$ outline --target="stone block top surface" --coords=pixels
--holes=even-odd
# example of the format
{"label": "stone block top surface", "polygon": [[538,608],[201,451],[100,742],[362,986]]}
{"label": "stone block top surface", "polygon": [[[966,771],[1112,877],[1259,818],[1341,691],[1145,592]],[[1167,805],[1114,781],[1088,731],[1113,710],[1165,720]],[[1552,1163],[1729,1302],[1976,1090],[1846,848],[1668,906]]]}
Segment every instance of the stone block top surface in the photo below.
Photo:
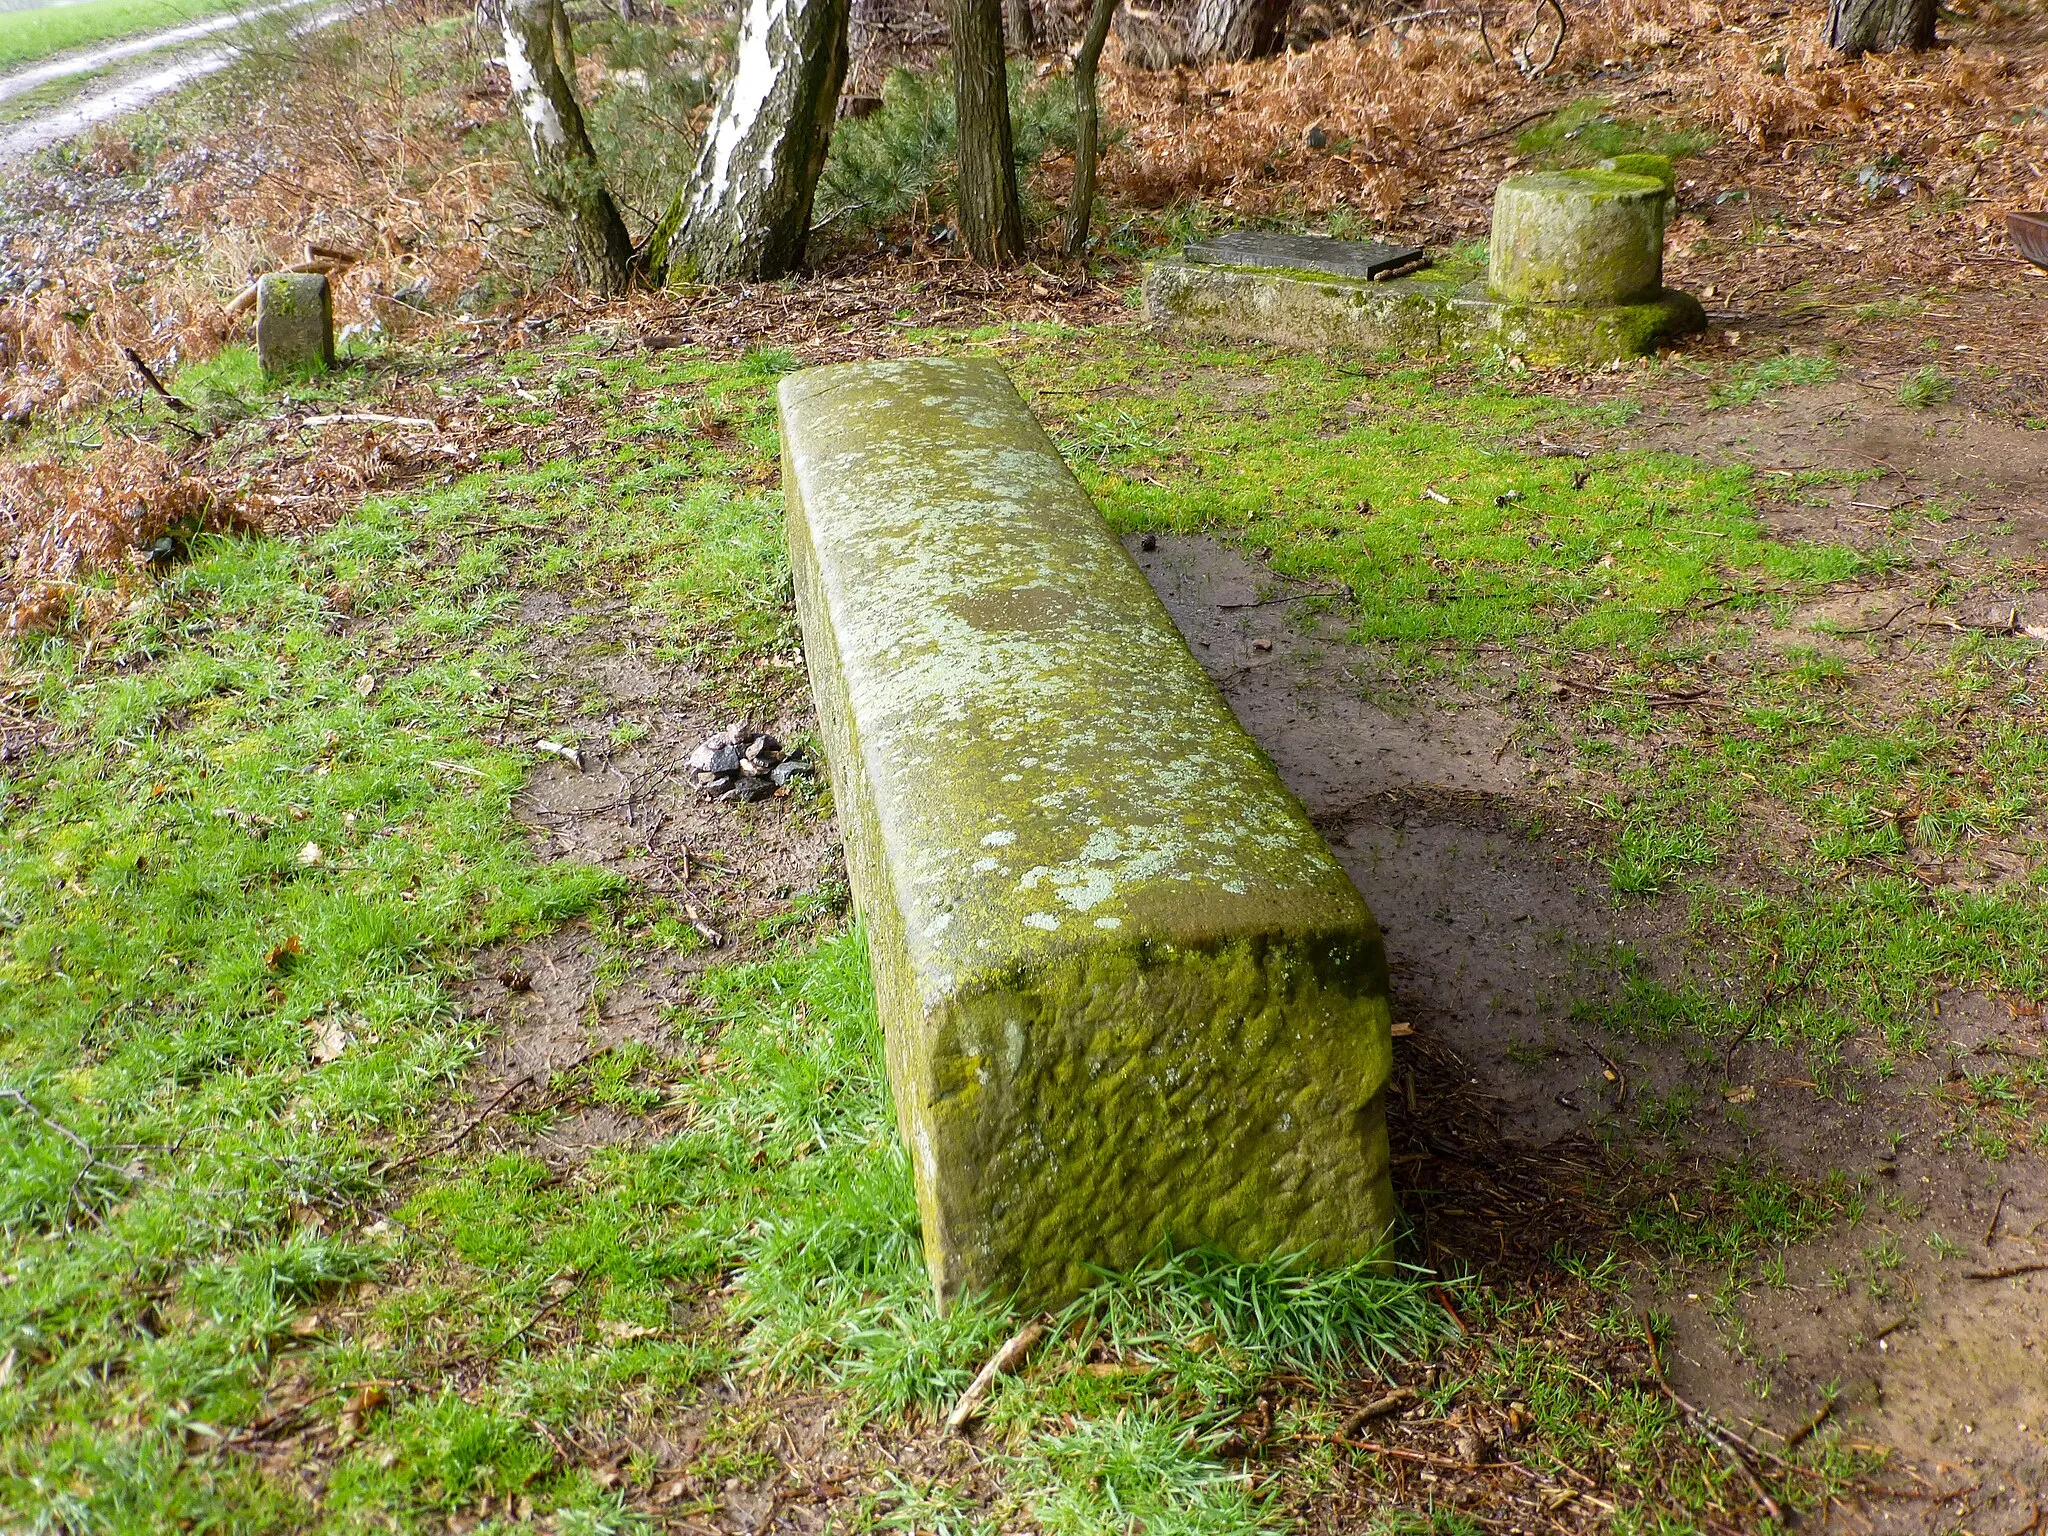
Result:
{"label": "stone block top surface", "polygon": [[1374,928],[1361,897],[1173,627],[1170,617],[997,367],[973,361],[919,360],[822,367],[782,383],[785,448],[835,616],[839,663],[878,817],[918,860],[900,869],[896,897],[918,973],[930,983],[972,988],[979,973],[1094,944],[1129,923],[1149,937],[1197,945],[1274,930]]}
{"label": "stone block top surface", "polygon": [[1348,241],[1326,236],[1284,235],[1234,229],[1208,241],[1192,242],[1185,247],[1184,260],[1205,264],[1316,271],[1363,281],[1415,261],[1425,253],[1419,248],[1372,241]]}

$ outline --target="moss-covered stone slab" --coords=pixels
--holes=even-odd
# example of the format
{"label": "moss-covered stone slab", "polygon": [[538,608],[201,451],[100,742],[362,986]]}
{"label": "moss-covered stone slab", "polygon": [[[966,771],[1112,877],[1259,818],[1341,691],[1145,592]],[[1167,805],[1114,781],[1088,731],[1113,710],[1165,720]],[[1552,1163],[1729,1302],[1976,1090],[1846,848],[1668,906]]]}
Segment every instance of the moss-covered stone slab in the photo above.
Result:
{"label": "moss-covered stone slab", "polygon": [[1394,1217],[1382,1104],[1391,1056],[1383,945],[1372,915],[1268,760],[1238,725],[1147,584],[998,367],[974,361],[911,360],[825,367],[785,379],[780,392],[789,537],[797,603],[857,905],[867,926],[891,1083],[912,1161],[932,1279],[940,1300],[983,1290],[1049,1305],[1091,1284],[1091,1266],[1128,1267],[1162,1241],[1331,1263],[1379,1254]]}
{"label": "moss-covered stone slab", "polygon": [[1639,303],[1576,305],[1509,300],[1491,293],[1478,263],[1447,261],[1408,277],[1382,282],[1353,281],[1321,273],[1232,266],[1170,258],[1148,264],[1143,285],[1145,316],[1156,326],[1233,339],[1253,340],[1356,356],[1520,355],[1533,364],[1577,363],[1597,365],[1639,357],[1705,327],[1705,312],[1694,298],[1667,288]]}

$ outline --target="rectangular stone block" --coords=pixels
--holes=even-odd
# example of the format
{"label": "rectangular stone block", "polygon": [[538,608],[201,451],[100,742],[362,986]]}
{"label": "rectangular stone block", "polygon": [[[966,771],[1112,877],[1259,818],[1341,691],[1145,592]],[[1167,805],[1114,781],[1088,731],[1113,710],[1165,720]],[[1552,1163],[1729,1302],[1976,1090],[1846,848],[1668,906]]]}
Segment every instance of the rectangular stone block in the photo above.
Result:
{"label": "rectangular stone block", "polygon": [[277,376],[333,367],[335,359],[331,287],[327,276],[317,273],[272,273],[258,280],[256,334],[259,362],[266,375]]}
{"label": "rectangular stone block", "polygon": [[1409,276],[1379,282],[1261,265],[1225,265],[1211,256],[1148,262],[1143,282],[1144,310],[1150,324],[1202,335],[1258,341],[1353,356],[1519,355],[1532,364],[1598,364],[1633,359],[1705,327],[1704,311],[1692,297],[1669,288],[1638,304],[1574,305],[1505,300],[1490,292],[1479,267],[1449,260]]}
{"label": "rectangular stone block", "polygon": [[1394,1218],[1382,1100],[1392,1055],[1383,946],[1373,916],[1267,758],[1243,732],[1137,569],[1001,371],[987,362],[920,360],[832,366],[789,377],[780,388],[788,530],[797,602],[854,892],[866,926],[896,1108],[912,1158],[931,1274],[940,1300],[983,1290],[1050,1305],[1093,1283],[1092,1266],[1129,1267],[1160,1243],[1215,1245],[1245,1258],[1299,1253],[1326,1265],[1380,1253]]}

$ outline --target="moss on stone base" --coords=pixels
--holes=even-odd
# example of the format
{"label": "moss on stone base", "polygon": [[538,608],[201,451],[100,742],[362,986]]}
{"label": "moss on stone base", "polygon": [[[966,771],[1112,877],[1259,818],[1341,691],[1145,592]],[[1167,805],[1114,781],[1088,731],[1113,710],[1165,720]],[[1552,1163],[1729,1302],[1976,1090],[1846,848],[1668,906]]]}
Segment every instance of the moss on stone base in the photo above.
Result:
{"label": "moss on stone base", "polygon": [[1573,363],[1596,365],[1640,356],[1705,327],[1705,313],[1692,297],[1668,288],[1642,303],[1606,307],[1503,302],[1468,272],[1428,272],[1386,283],[1363,283],[1324,276],[1163,260],[1148,265],[1143,288],[1147,319],[1156,325],[1212,335],[1361,355],[1517,354],[1538,365]]}
{"label": "moss on stone base", "polygon": [[1128,1267],[1161,1241],[1213,1244],[1245,1258],[1298,1251],[1330,1263],[1378,1253],[1394,1216],[1380,1101],[1391,1059],[1384,951],[1371,914],[1269,762],[1239,727],[1171,620],[999,369],[982,363],[923,360],[821,368],[785,381],[781,394],[790,543],[800,618],[857,901],[866,920],[898,1114],[913,1156],[927,1253],[939,1297],[991,1289],[1049,1305],[1087,1285],[1091,1266]]}

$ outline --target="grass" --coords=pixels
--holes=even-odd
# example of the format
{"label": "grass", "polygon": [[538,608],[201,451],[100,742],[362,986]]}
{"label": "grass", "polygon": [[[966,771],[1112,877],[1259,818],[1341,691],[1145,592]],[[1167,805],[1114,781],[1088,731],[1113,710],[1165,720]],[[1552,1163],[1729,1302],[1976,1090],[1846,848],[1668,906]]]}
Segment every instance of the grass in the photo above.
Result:
{"label": "grass", "polygon": [[1579,98],[1516,136],[1516,154],[1544,169],[1566,169],[1590,166],[1603,159],[1634,153],[1662,154],[1675,161],[1702,153],[1716,141],[1711,132],[1691,127],[1668,128],[1655,120],[1643,121],[1616,111],[1617,102],[1608,96]]}
{"label": "grass", "polygon": [[[554,1073],[545,1115],[507,1110],[512,1138],[444,1146],[435,1127],[481,1106],[483,1025],[454,1004],[476,948],[574,925],[594,954],[597,999],[658,957],[701,948],[684,912],[593,867],[538,860],[511,817],[525,762],[479,734],[479,720],[557,708],[534,686],[526,591],[599,593],[655,626],[657,654],[701,669],[735,710],[760,708],[758,658],[792,647],[774,499],[761,488],[775,446],[769,392],[788,355],[603,357],[576,343],[554,357],[515,354],[460,387],[474,409],[537,415],[498,375],[605,423],[591,449],[375,501],[308,545],[206,538],[101,647],[96,666],[61,638],[23,654],[60,741],[6,779],[8,929],[0,945],[9,1145],[0,1210],[16,1284],[0,1291],[0,1323],[17,1354],[0,1392],[0,1506],[105,1530],[426,1527],[494,1508],[510,1529],[633,1530],[654,1481],[685,1490],[669,1511],[709,1511],[726,1482],[774,1478],[761,1429],[790,1395],[828,1395],[846,1435],[898,1437],[942,1410],[1019,1320],[992,1299],[935,1311],[885,1079],[861,933],[805,892],[751,961],[705,968],[656,1028]],[[1377,1477],[1334,1444],[1330,1400],[1364,1372],[1412,1372],[1464,1345],[1423,1277],[1165,1253],[1076,1301],[1030,1369],[999,1384],[989,1404],[989,1472],[972,1488],[936,1477],[865,1505],[882,1528],[959,1528],[1017,1515],[1047,1530],[1280,1531],[1314,1487]],[[1719,1487],[1655,1402],[1622,1390],[1589,1404],[1578,1367],[1505,1324],[1461,1371],[1523,1394],[1542,1430],[1527,1454],[1563,1467],[1594,1439],[1623,1436],[1641,1468],[1691,1467],[1695,1498]],[[1469,432],[1527,430],[1533,403],[1397,374],[1379,384],[1387,413],[1422,420],[1411,474],[1477,503],[1498,481],[1531,487],[1512,513],[1562,535],[1582,513]],[[1182,453],[1180,429],[1139,398],[1063,421],[1119,521],[1158,519],[1143,478],[1107,468]],[[1637,488],[1590,497],[1618,538],[1635,495],[1668,500],[1667,528],[1719,527],[1743,550],[1741,486],[1658,460]],[[1311,534],[1287,554],[1404,568],[1425,519],[1439,548],[1487,536],[1417,505],[1337,555]],[[327,1475],[318,1499],[218,1440],[283,1412]],[[1040,331],[1021,360],[1025,378],[1101,390],[1131,359]],[[687,1457],[607,1483],[564,1444],[679,1436],[683,1416],[701,1424]],[[1276,1382],[1293,1382],[1278,1471],[1246,1481],[1232,1437]],[[231,353],[179,378],[207,413],[262,415],[267,388]],[[564,1164],[518,1130],[602,1107],[638,1133]],[[1579,636],[1572,617],[1541,612],[1574,571],[1539,560],[1502,632]],[[1271,397],[1321,429],[1344,397],[1304,367]],[[1250,470],[1210,486],[1210,527],[1241,507],[1244,537],[1283,537],[1246,499]],[[1403,509],[1388,470],[1318,488],[1319,510],[1368,496]],[[1359,476],[1389,422],[1361,422],[1338,451]],[[1226,408],[1176,388],[1170,410],[1221,431]],[[1599,628],[1641,634],[1656,612],[1638,603]],[[325,397],[372,387],[369,369],[319,382]],[[1467,1328],[1500,1303],[1458,1285]],[[1259,471],[1309,495],[1278,456]],[[1663,1502],[1649,1469],[1626,1498]]]}
{"label": "grass", "polygon": [[75,4],[52,5],[26,10],[0,12],[0,71],[31,63],[64,51],[166,29],[211,16],[247,8],[250,0],[81,0]]}
{"label": "grass", "polygon": [[1900,403],[1910,409],[1928,409],[1952,400],[1957,384],[1934,365],[1928,364],[1918,369],[1901,384],[1898,396]]}
{"label": "grass", "polygon": [[[0,1296],[14,1366],[0,1387],[0,1510],[105,1531],[438,1528],[457,1516],[515,1529],[636,1530],[660,1486],[665,1518],[709,1515],[729,1482],[780,1487],[767,1424],[822,1395],[848,1444],[911,1446],[1020,1320],[993,1297],[937,1312],[926,1289],[912,1186],[885,1085],[863,939],[832,891],[795,892],[737,962],[709,954],[674,900],[593,867],[540,860],[512,815],[528,761],[495,741],[498,720],[560,739],[577,713],[538,657],[634,625],[733,715],[777,707],[765,661],[795,645],[772,481],[772,387],[790,355],[606,354],[581,339],[436,386],[495,425],[595,423],[545,458],[502,446],[487,473],[378,499],[306,545],[208,538],[94,651],[54,638],[16,655],[59,739],[8,770],[0,1015],[7,1127],[0,1207],[13,1283]],[[1415,369],[1347,375],[1301,360],[1033,329],[1004,351],[1119,528],[1200,531],[1267,552],[1277,571],[1359,594],[1325,602],[1417,682],[1461,678],[1506,646],[1518,694],[1592,650],[1661,687],[1701,602],[1825,591],[1863,557],[1766,539],[1745,477],[1674,456],[1531,459],[1516,442],[1614,416]],[[1374,1381],[1412,1380],[1437,1418],[1463,1393],[1520,1405],[1531,1427],[1512,1454],[1542,1475],[1601,1464],[1612,1495],[1645,1520],[1727,1505],[1735,1475],[1649,1391],[1595,1374],[1560,1338],[1561,1301],[1425,1277],[1166,1253],[1082,1297],[988,1404],[985,1471],[941,1467],[858,1494],[881,1529],[1281,1531],[1334,1489],[1383,1511],[1401,1507],[1382,1464],[1337,1444],[1341,1405]],[[1844,980],[1762,994],[1819,1034],[1858,985],[1917,990],[2026,959],[2035,919],[1870,876],[1809,900],[1734,890],[1701,920]],[[592,965],[591,1006],[678,955],[692,978],[646,1028],[561,1068],[490,1135],[449,1144],[444,1132],[498,1091],[478,1062],[489,1028],[458,1003],[481,947],[573,942]],[[1778,794],[1842,805],[1954,762],[1931,713],[1920,736],[1878,720],[1844,736],[1840,676],[1810,658],[1754,657],[1756,727],[1725,742]],[[1665,1263],[1747,1267],[1855,1213],[1855,1192],[1748,1165],[1639,1210],[1625,1240]],[[1707,755],[1668,755],[1615,807],[1617,889],[1693,891],[1740,835],[1739,797]],[[1726,999],[1633,978],[1611,1023],[1712,1034]],[[209,418],[261,420],[278,402],[231,352],[178,380]],[[1636,1336],[1609,1262],[1583,1264],[1571,1315],[1611,1344]],[[565,1160],[542,1134],[601,1109],[631,1133]],[[257,1454],[274,1415],[325,1479],[316,1494]],[[1998,696],[1994,651],[1960,659],[1951,686]],[[2027,780],[2038,746],[2019,730],[1980,745]],[[374,393],[370,365],[319,382],[322,399]],[[1958,840],[2001,802],[1955,806]],[[570,599],[557,622],[526,616],[540,593]],[[1628,741],[1638,716],[1621,703],[1601,727]],[[1982,1133],[2009,1134],[1986,1081]],[[640,1446],[622,1469],[588,1448]],[[1881,948],[1922,945],[1917,972]]]}
{"label": "grass", "polygon": [[1832,358],[1787,353],[1761,362],[1737,364],[1724,380],[1718,381],[1710,394],[1709,408],[1720,408],[1750,404],[1764,394],[1787,387],[1815,385],[1835,381],[1840,370]]}

